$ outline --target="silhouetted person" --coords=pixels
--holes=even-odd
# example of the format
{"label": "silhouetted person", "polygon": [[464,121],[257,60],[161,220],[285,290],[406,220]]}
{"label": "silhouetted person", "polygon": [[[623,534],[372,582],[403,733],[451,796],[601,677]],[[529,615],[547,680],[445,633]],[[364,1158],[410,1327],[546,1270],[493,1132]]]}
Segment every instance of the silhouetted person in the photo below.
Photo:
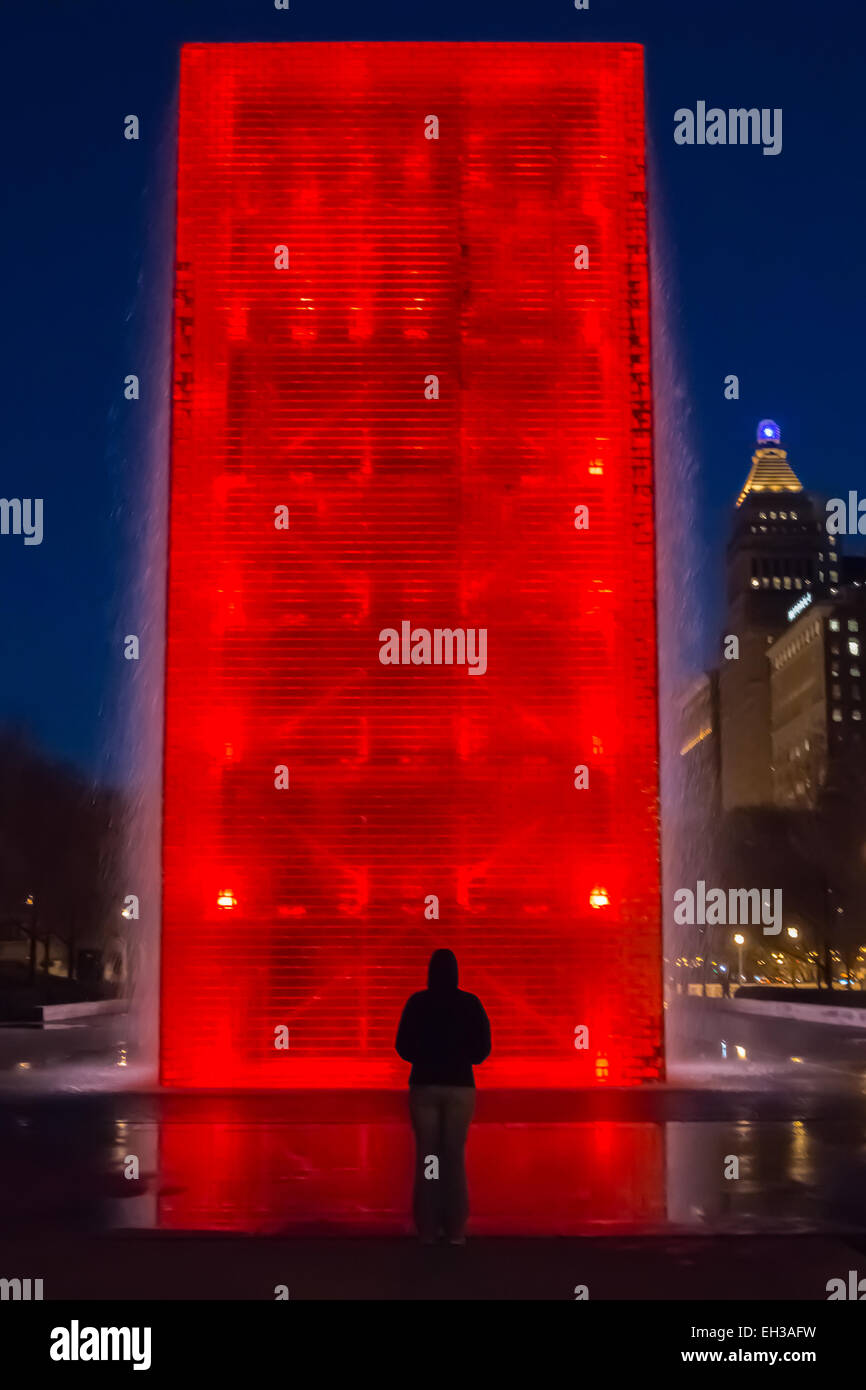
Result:
{"label": "silhouetted person", "polygon": [[[413,1065],[409,1080],[409,1108],[416,1140],[416,1160],[414,1190],[414,1220],[423,1243],[433,1243],[441,1231],[452,1244],[465,1244],[464,1231],[468,1214],[468,1192],[465,1168],[465,1143],[475,1104],[475,1082],[472,1068],[486,1059],[491,1049],[490,1023],[481,1001],[474,995],[458,989],[458,965],[453,951],[442,949],[433,952],[429,961],[427,989],[413,994],[404,1007],[395,1044],[399,1056]],[[438,1161],[438,1178],[434,1176],[433,1157]]]}

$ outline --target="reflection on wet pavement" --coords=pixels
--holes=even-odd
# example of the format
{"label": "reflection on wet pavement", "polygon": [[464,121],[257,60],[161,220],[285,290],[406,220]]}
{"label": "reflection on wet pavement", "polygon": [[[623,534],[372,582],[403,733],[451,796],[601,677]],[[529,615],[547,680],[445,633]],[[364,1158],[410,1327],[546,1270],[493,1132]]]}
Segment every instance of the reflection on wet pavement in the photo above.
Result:
{"label": "reflection on wet pavement", "polygon": [[[403,1095],[387,1093],[270,1096],[196,1096],[95,1092],[59,1097],[7,1096],[0,1110],[0,1214],[5,1230],[141,1228],[227,1232],[397,1234],[407,1231],[411,1145]],[[825,1094],[799,1097],[795,1113],[781,1119],[777,1094],[763,1114],[761,1093],[668,1091],[648,1097],[631,1092],[537,1096],[515,1093],[481,1094],[468,1148],[473,1231],[478,1234],[527,1235],[676,1230],[789,1232],[828,1229],[865,1229],[861,1107]],[[732,1157],[738,1161],[739,1177],[728,1179]],[[127,1179],[135,1158],[139,1176]]]}
{"label": "reflection on wet pavement", "polygon": [[[6,1233],[127,1228],[245,1233],[395,1235],[407,1232],[412,1145],[404,1093],[355,1091],[235,1094],[160,1092],[124,1037],[122,1020],[100,1030],[5,1030],[0,1040],[0,1218]],[[671,1067],[668,1086],[635,1090],[481,1092],[468,1146],[473,1233],[487,1235],[571,1235],[583,1233],[865,1231],[866,1220],[866,1086],[859,1060],[821,1057],[799,1037],[769,1056],[744,1029],[741,1039],[712,1040],[694,1060]]]}

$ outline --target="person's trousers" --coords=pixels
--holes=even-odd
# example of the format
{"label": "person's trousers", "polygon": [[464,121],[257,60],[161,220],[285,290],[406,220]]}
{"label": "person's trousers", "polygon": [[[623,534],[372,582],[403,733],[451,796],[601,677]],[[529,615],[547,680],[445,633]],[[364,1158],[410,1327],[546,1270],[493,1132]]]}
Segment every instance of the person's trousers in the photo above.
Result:
{"label": "person's trousers", "polygon": [[465,1143],[475,1104],[475,1087],[444,1085],[423,1085],[409,1087],[409,1106],[416,1144],[413,1214],[419,1237],[431,1240],[441,1231],[451,1241],[463,1236],[469,1208],[465,1161]]}

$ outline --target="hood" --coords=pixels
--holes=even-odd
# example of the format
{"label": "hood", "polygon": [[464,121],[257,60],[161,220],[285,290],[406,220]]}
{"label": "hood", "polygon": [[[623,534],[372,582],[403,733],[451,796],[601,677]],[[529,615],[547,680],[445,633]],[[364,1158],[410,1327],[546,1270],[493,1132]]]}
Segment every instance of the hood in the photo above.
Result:
{"label": "hood", "polygon": [[432,953],[428,967],[428,988],[432,990],[456,990],[458,986],[458,965],[456,957],[450,949],[438,949]]}

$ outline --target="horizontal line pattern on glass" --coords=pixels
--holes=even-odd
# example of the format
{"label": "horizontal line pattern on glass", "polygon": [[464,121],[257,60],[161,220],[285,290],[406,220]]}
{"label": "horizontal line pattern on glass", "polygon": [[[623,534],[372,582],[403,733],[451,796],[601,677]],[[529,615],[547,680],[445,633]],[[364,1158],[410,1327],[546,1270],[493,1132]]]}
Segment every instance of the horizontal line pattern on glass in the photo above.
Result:
{"label": "horizontal line pattern on glass", "polygon": [[[408,1071],[392,1050],[402,1002],[423,984],[430,949],[451,945],[461,964],[461,986],[481,995],[492,1021],[494,1052],[478,1078],[491,1085],[633,1084],[660,1076],[661,1013],[655,609],[642,50],[629,44],[397,44],[187,45],[181,66],[166,702],[161,1074],[166,1085],[260,1087],[402,1085]],[[486,672],[463,665],[382,664],[380,631],[486,630]],[[573,786],[578,764],[589,766],[589,789]],[[589,507],[589,529],[575,529],[576,506]],[[429,895],[439,898],[439,920],[424,916]],[[588,269],[575,268],[576,246],[588,247]],[[587,1048],[574,1047],[577,1026],[589,1028]],[[289,1029],[288,1048],[274,1046],[278,1027]]]}

